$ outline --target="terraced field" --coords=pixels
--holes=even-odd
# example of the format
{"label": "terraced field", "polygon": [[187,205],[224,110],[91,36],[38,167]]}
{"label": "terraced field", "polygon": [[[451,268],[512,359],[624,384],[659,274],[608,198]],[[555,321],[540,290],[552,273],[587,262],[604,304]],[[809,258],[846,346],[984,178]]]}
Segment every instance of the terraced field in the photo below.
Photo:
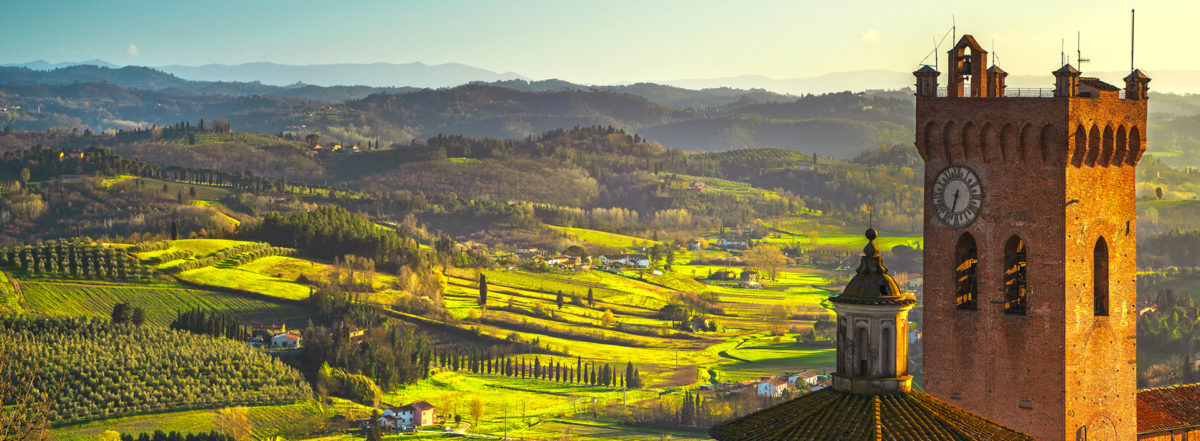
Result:
{"label": "terraced field", "polygon": [[198,308],[226,312],[249,323],[287,324],[291,326],[300,326],[304,324],[305,314],[300,306],[284,305],[217,292],[170,287],[74,283],[64,282],[60,283],[25,281],[21,285],[29,311],[37,315],[50,316],[79,316],[105,318],[110,315],[113,305],[124,302],[144,309],[148,323],[165,326],[170,324],[178,311]]}

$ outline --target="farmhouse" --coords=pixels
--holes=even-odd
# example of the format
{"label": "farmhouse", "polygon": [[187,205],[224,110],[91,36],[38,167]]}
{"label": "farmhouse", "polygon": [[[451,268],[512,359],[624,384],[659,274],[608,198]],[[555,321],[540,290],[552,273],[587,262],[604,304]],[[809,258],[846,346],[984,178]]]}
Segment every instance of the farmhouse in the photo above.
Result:
{"label": "farmhouse", "polygon": [[619,255],[614,255],[600,256],[599,260],[602,265],[611,266],[625,266],[637,268],[644,268],[649,266],[649,258],[642,254],[623,254]]}
{"label": "farmhouse", "polygon": [[271,343],[272,348],[299,348],[301,344],[301,337],[297,334],[289,332],[283,332],[285,333],[278,334],[273,337]]}
{"label": "farmhouse", "polygon": [[718,241],[718,245],[725,248],[732,249],[744,249],[749,248],[750,244],[749,240],[745,239],[738,238],[734,239],[727,239],[723,238]]}
{"label": "farmhouse", "polygon": [[781,397],[785,390],[791,389],[791,385],[784,379],[770,376],[763,376],[760,381],[756,386],[756,392],[758,396],[769,397]]}
{"label": "farmhouse", "polygon": [[434,424],[434,406],[425,401],[419,401],[403,406],[385,409],[379,416],[379,420],[384,428],[393,429],[405,429],[411,426],[424,426]]}
{"label": "farmhouse", "polygon": [[408,405],[412,410],[414,423],[418,426],[422,426],[434,424],[434,406],[425,401],[418,401]]}

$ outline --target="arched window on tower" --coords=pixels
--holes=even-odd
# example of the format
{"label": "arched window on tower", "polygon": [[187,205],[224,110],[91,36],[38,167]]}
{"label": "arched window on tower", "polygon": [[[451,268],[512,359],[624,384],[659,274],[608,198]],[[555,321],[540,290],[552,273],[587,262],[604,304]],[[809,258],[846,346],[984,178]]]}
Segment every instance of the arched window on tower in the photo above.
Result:
{"label": "arched window on tower", "polygon": [[850,340],[850,336],[847,331],[846,320],[844,317],[839,317],[837,324],[837,349],[838,353],[837,362],[837,372],[842,375],[849,376],[850,370],[846,365],[844,358],[850,354],[846,344]]}
{"label": "arched window on tower", "polygon": [[964,233],[959,239],[956,249],[956,266],[955,270],[956,284],[956,306],[960,309],[977,309],[977,295],[978,291],[977,276],[977,264],[978,260],[976,243],[973,237],[968,233]]}
{"label": "arched window on tower", "polygon": [[1005,246],[1004,271],[1005,313],[1022,315],[1026,313],[1026,295],[1027,291],[1026,282],[1027,256],[1025,246],[1021,238],[1015,235],[1007,241]]}
{"label": "arched window on tower", "polygon": [[881,358],[883,365],[881,371],[881,375],[885,377],[894,377],[896,374],[896,352],[895,354],[893,332],[891,327],[883,327],[881,334]]}
{"label": "arched window on tower", "polygon": [[857,334],[854,343],[857,355],[856,358],[857,375],[861,377],[870,376],[869,367],[869,359],[870,355],[869,348],[869,329],[865,326],[857,327]]}
{"label": "arched window on tower", "polygon": [[1109,258],[1107,245],[1104,238],[1100,237],[1097,241],[1094,250],[1093,288],[1094,292],[1094,315],[1099,316],[1109,316]]}

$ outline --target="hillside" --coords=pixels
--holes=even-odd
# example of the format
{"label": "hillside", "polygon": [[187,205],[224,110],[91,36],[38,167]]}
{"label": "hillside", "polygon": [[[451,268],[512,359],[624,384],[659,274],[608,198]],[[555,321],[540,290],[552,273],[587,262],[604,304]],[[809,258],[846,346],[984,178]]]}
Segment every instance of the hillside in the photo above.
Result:
{"label": "hillside", "polygon": [[359,99],[374,93],[398,93],[419,90],[419,87],[378,87],[358,85],[354,83],[323,86],[293,82],[286,86],[270,85],[255,80],[245,81],[198,81],[179,77],[159,69],[137,66],[116,67],[82,64],[47,69],[35,69],[16,66],[0,67],[0,84],[22,84],[67,85],[82,83],[103,83],[125,88],[163,92],[183,96],[218,95],[239,96],[268,95],[280,98],[295,98],[337,103],[350,99]]}
{"label": "hillside", "polygon": [[[314,133],[329,141],[356,144],[379,143],[404,144],[446,133],[483,138],[522,138],[549,130],[579,126],[611,126],[640,134],[664,145],[691,150],[720,150],[736,147],[768,145],[846,157],[877,146],[910,140],[912,131],[900,116],[912,103],[907,99],[848,93],[819,97],[790,98],[758,91],[714,90],[696,91],[645,84],[588,89],[564,84],[543,87],[516,82],[498,83],[531,91],[481,84],[434,90],[383,90],[354,86],[328,88],[304,86],[282,88],[248,84],[190,82],[143,68],[108,69],[91,66],[79,66],[42,73],[20,68],[0,68],[15,72],[6,79],[0,75],[0,125],[15,130],[73,129],[95,131],[170,126],[180,121],[225,120],[236,130],[269,134],[288,133],[301,138]],[[341,101],[366,93],[370,95],[336,104],[327,101]]]}

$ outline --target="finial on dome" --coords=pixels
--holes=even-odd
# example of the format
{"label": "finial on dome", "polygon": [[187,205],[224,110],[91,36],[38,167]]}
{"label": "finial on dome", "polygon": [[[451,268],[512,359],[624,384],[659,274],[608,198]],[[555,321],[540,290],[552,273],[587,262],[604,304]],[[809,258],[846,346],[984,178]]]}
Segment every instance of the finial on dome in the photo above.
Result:
{"label": "finial on dome", "polygon": [[869,240],[867,244],[863,250],[864,256],[869,257],[879,257],[879,250],[874,241],[877,235],[875,230],[872,228],[866,231],[866,236]]}

